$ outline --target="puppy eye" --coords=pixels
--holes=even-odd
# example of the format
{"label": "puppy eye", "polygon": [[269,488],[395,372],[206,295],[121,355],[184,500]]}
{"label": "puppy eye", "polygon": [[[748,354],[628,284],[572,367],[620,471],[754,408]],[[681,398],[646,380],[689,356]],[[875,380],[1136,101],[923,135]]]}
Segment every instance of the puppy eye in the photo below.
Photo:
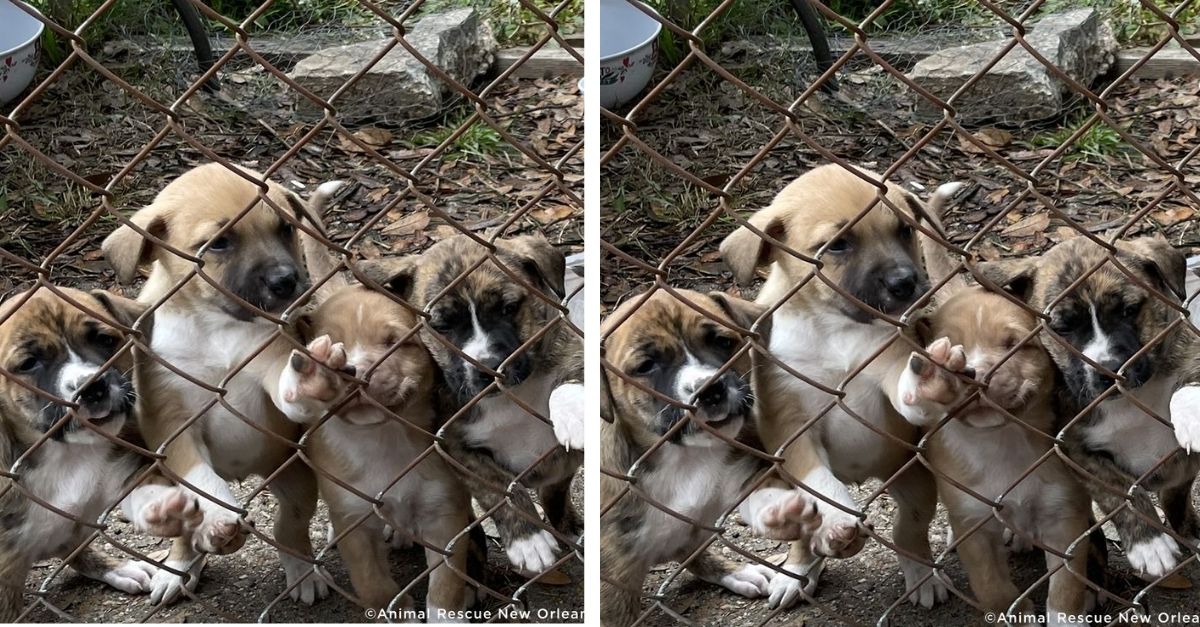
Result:
{"label": "puppy eye", "polygon": [[208,249],[210,251],[217,252],[226,251],[232,247],[232,240],[227,236],[221,236],[211,242]]}
{"label": "puppy eye", "polygon": [[512,301],[504,304],[501,311],[502,315],[506,316],[510,316],[514,315],[519,311],[521,303],[520,301]]}
{"label": "puppy eye", "polygon": [[1053,316],[1050,325],[1053,330],[1061,334],[1069,333],[1079,326],[1082,321],[1081,315],[1076,311],[1067,311],[1059,312]]}
{"label": "puppy eye", "polygon": [[630,374],[634,376],[643,377],[653,373],[657,368],[657,362],[653,359],[648,358],[638,363],[632,370]]}
{"label": "puppy eye", "polygon": [[285,221],[281,223],[279,228],[279,232],[282,236],[287,237],[291,237],[295,231],[294,226],[290,223]]}
{"label": "puppy eye", "polygon": [[34,356],[30,356],[21,361],[12,371],[18,373],[29,373],[38,369],[41,364],[40,360]]}
{"label": "puppy eye", "polygon": [[826,250],[833,253],[844,253],[850,250],[851,246],[850,242],[845,238],[838,238],[828,243]]}
{"label": "puppy eye", "polygon": [[910,240],[914,237],[915,229],[910,225],[906,224],[902,224],[900,227],[898,232],[901,238],[905,240]]}
{"label": "puppy eye", "polygon": [[1003,348],[1005,351],[1009,351],[1015,348],[1018,344],[1020,338],[1013,337],[1009,337],[1004,340],[1003,344]]}
{"label": "puppy eye", "polygon": [[714,345],[718,348],[724,351],[731,351],[738,343],[736,339],[727,335],[719,334],[714,337]]}
{"label": "puppy eye", "polygon": [[1122,317],[1127,318],[1135,318],[1140,312],[1142,303],[1137,303],[1125,304],[1122,313]]}
{"label": "puppy eye", "polygon": [[397,344],[399,340],[398,336],[393,334],[389,334],[384,340],[384,345],[389,348]]}
{"label": "puppy eye", "polygon": [[114,335],[107,333],[101,333],[97,332],[94,338],[94,342],[101,347],[107,349],[112,349],[116,347],[119,341],[119,339]]}

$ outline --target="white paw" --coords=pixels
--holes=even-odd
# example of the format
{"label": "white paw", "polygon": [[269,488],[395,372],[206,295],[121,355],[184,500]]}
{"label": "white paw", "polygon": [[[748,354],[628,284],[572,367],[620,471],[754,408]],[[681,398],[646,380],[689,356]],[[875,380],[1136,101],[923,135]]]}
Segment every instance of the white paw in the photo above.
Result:
{"label": "white paw", "polygon": [[1164,575],[1177,565],[1180,552],[1178,545],[1173,539],[1163,534],[1149,540],[1132,544],[1126,550],[1127,558],[1131,566],[1137,571],[1156,578]]}
{"label": "white paw", "polygon": [[584,448],[585,442],[585,409],[584,388],[583,384],[569,383],[557,387],[551,394],[549,398],[549,417],[553,425],[554,431],[561,445],[568,451],[574,449],[579,450]]}
{"label": "white paw", "polygon": [[216,554],[226,554],[234,552],[244,544],[246,537],[246,532],[242,529],[237,515],[229,511],[214,505],[205,512],[203,520],[196,530],[192,537],[193,548],[198,552]]}
{"label": "white paw", "polygon": [[910,354],[908,365],[902,372],[897,385],[897,398],[896,409],[911,424],[919,426],[932,425],[945,417],[950,407],[962,397],[966,389],[953,373],[968,374],[965,350],[961,345],[953,345],[947,337],[936,340],[926,347],[929,359],[915,351]]}
{"label": "white paw", "polygon": [[[811,549],[817,556],[843,558],[850,557],[857,553],[865,543],[865,535],[860,534],[858,519],[830,506],[822,514],[821,522],[811,541]],[[824,502],[820,501],[818,505],[818,510]]]}
{"label": "white paw", "polygon": [[[184,578],[164,569],[157,569],[152,576],[150,584],[150,602],[155,605],[160,603],[169,604],[179,600],[185,588],[190,592],[196,589],[203,566],[204,559],[197,560],[190,572],[185,586]],[[164,565],[179,571],[185,571],[188,562],[182,560],[165,560]]]}
{"label": "white paw", "polygon": [[791,577],[782,573],[775,573],[768,585],[769,596],[768,605],[770,609],[781,608],[788,609],[806,596],[812,597],[824,568],[824,559],[819,559],[810,565],[785,564],[780,568],[785,572],[797,574],[807,579]]}
{"label": "white paw", "polygon": [[1170,403],[1170,419],[1173,426],[1178,443],[1187,453],[1195,453],[1200,452],[1200,386],[1192,385],[1180,389],[1173,394]]}
{"label": "white paw", "polygon": [[149,563],[138,560],[128,560],[103,574],[101,580],[116,589],[131,594],[139,594],[147,592],[151,589],[151,579],[158,569]]}
{"label": "white paw", "polygon": [[908,596],[909,602],[927,609],[932,608],[935,604],[946,601],[948,597],[948,591],[946,586],[938,577],[936,573],[926,579],[921,583],[917,584],[930,573],[931,569],[917,562],[901,557],[900,563],[905,582],[905,590],[909,591]]}
{"label": "white paw", "polygon": [[530,573],[540,573],[550,568],[555,561],[555,557],[558,549],[558,543],[550,533],[544,530],[539,530],[533,534],[510,542],[506,549],[507,556],[511,564],[517,569]]}
{"label": "white paw", "polygon": [[201,523],[203,516],[197,496],[189,490],[178,486],[147,485],[135,489],[147,498],[138,510],[130,513],[131,522],[136,530],[143,533],[160,537],[176,537],[189,534]]}
{"label": "white paw", "polygon": [[330,575],[322,568],[288,554],[281,551],[279,555],[285,574],[289,597],[293,600],[311,606],[316,600],[325,598],[328,594],[328,587],[326,580]]}
{"label": "white paw", "polygon": [[723,587],[735,593],[748,598],[756,598],[767,595],[769,591],[769,585],[775,573],[770,568],[757,564],[749,564],[734,572],[721,577],[718,583]]}

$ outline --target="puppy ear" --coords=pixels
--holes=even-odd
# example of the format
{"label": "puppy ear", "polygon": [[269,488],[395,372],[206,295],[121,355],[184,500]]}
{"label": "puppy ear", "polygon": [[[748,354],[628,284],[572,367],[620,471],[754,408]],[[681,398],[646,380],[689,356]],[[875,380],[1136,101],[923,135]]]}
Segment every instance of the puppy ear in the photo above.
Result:
{"label": "puppy ear", "polygon": [[601,388],[600,395],[600,417],[605,421],[611,423],[615,420],[614,409],[615,411],[615,405],[608,379],[610,374],[606,367],[601,366],[601,371],[600,384]]}
{"label": "puppy ear", "polygon": [[[707,294],[720,308],[725,316],[732,322],[744,328],[748,329],[767,311],[768,307],[756,303],[732,296],[720,291],[712,291]],[[769,317],[764,323],[769,323]]]}
{"label": "puppy ear", "polygon": [[145,334],[149,333],[153,325],[153,312],[142,321],[141,327],[135,327],[138,318],[147,312],[150,305],[99,289],[90,291],[90,293],[101,305],[110,317],[126,327],[136,328]]}
{"label": "puppy ear", "polygon": [[1118,242],[1118,248],[1132,252],[1137,258],[1142,269],[1158,283],[1157,287],[1173,294],[1181,301],[1186,300],[1186,256],[1164,239],[1159,237],[1144,237],[1129,241]]}
{"label": "puppy ear", "polygon": [[360,261],[353,265],[354,274],[364,277],[384,287],[407,302],[412,303],[412,299],[417,262],[416,256],[406,256],[402,257],[391,257]]}
{"label": "puppy ear", "polygon": [[565,294],[565,281],[566,263],[564,254],[541,235],[528,235],[511,238],[506,245],[521,258],[521,269],[527,274],[544,285],[550,292],[561,300]]}
{"label": "puppy ear", "polygon": [[[102,242],[101,249],[106,259],[113,268],[119,282],[123,284],[131,283],[137,275],[137,270],[153,259],[154,245],[141,234],[128,225],[122,225],[109,234]],[[132,223],[151,235],[161,240],[166,238],[167,224],[163,211],[153,204],[136,212],[130,219]]]}
{"label": "puppy ear", "polygon": [[[743,226],[735,230],[722,241],[719,248],[722,257],[728,266],[732,269],[735,280],[740,284],[749,284],[753,279],[757,269],[769,263],[772,257],[772,245],[747,227]],[[786,229],[782,219],[769,207],[756,213],[748,219],[749,224],[776,240],[780,240],[784,237]]]}
{"label": "puppy ear", "polygon": [[1029,302],[1032,295],[1033,279],[1037,266],[1038,258],[1032,257],[980,262],[974,266],[976,274],[990,281],[1025,302]]}

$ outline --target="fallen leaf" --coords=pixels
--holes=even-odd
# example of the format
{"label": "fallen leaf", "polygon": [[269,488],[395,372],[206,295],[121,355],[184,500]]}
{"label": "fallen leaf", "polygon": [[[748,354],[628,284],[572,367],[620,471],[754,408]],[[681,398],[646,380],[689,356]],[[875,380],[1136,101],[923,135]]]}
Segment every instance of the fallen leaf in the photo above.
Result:
{"label": "fallen leaf", "polygon": [[[353,137],[372,149],[377,149],[387,145],[392,141],[393,135],[389,130],[373,127],[367,127],[354,132]],[[360,153],[365,151],[358,144],[342,135],[338,135],[338,139],[340,148],[347,152]]]}
{"label": "fallen leaf", "polygon": [[422,230],[428,226],[430,219],[428,211],[420,211],[405,216],[382,229],[382,233],[386,235],[398,237],[412,234]]}
{"label": "fallen leaf", "polygon": [[[1001,129],[993,128],[985,128],[972,133],[972,137],[985,146],[994,149],[1002,148],[1012,143],[1013,135],[1009,132]],[[959,142],[962,149],[966,152],[976,154],[984,153],[983,149],[977,146],[964,137],[959,134]]]}
{"label": "fallen leaf", "polygon": [[549,224],[565,218],[569,217],[574,213],[571,207],[563,205],[559,205],[536,209],[530,212],[530,215],[541,224]]}
{"label": "fallen leaf", "polygon": [[1153,212],[1150,215],[1164,227],[1172,226],[1193,217],[1195,213],[1194,209],[1184,206],[1177,207]]}
{"label": "fallen leaf", "polygon": [[1050,218],[1048,212],[1042,212],[1027,217],[1001,231],[1001,235],[1011,237],[1025,237],[1043,232],[1049,225]]}

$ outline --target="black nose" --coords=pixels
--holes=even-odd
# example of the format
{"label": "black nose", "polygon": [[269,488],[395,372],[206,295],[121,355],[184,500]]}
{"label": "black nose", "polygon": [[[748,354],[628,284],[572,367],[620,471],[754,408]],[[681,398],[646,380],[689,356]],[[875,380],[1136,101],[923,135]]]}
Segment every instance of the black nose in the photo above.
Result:
{"label": "black nose", "polygon": [[917,285],[917,276],[916,272],[912,267],[902,266],[890,270],[884,275],[883,280],[884,285],[889,293],[898,300],[906,300],[910,299],[914,296]]}
{"label": "black nose", "polygon": [[723,383],[719,382],[704,388],[697,397],[697,405],[704,407],[713,407],[724,403],[727,397],[726,387]]}
{"label": "black nose", "polygon": [[95,406],[107,401],[109,394],[109,385],[103,376],[100,379],[93,382],[83,389],[78,395],[80,403],[87,406]]}
{"label": "black nose", "polygon": [[268,289],[275,297],[282,298],[287,298],[294,294],[298,281],[298,273],[295,267],[288,265],[280,265],[267,270],[261,279]]}

